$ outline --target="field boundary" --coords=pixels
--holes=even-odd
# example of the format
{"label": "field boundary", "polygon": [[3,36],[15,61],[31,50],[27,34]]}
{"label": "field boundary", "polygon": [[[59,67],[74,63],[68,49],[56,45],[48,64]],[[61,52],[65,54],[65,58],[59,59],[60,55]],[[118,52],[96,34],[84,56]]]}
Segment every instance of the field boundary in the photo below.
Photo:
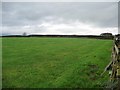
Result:
{"label": "field boundary", "polygon": [[114,36],[107,36],[93,35],[29,35],[25,36],[21,35],[10,35],[6,36],[0,36],[3,37],[59,37],[72,38],[87,38],[100,39],[104,39],[113,40],[114,38]]}

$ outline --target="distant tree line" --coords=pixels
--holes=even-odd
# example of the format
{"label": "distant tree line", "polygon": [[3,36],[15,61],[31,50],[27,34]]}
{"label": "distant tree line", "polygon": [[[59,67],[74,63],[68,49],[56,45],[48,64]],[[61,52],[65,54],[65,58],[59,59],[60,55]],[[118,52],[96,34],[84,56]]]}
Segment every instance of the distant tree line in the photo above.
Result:
{"label": "distant tree line", "polygon": [[3,37],[61,37],[74,38],[89,38],[102,39],[113,39],[115,37],[110,33],[103,33],[99,35],[27,35],[27,33],[23,33],[23,35],[16,35],[2,36]]}

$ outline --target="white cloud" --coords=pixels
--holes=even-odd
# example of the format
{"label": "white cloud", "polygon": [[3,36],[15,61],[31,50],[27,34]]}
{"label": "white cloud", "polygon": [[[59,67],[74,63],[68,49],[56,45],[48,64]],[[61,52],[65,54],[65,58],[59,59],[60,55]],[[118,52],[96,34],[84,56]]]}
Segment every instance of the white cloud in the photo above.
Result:
{"label": "white cloud", "polygon": [[69,35],[73,34],[80,35],[99,35],[99,34],[108,32],[113,34],[117,34],[118,32],[116,31],[118,31],[117,27],[106,27],[108,28],[102,27],[97,27],[92,24],[85,23],[78,21],[72,21],[68,23],[54,23],[57,21],[59,20],[54,21],[46,22],[45,21],[40,24],[36,25],[32,25],[31,27],[31,25],[21,26],[17,27],[19,26],[14,26],[8,27],[4,26],[3,29],[3,33],[8,34],[9,31],[9,34],[23,34],[21,33],[25,32],[29,34],[65,34]]}
{"label": "white cloud", "polygon": [[29,34],[73,34],[82,35],[80,34],[89,35],[87,34],[95,35],[97,34],[98,35],[105,32],[109,32],[115,34],[117,34],[118,30],[117,28],[118,18],[118,12],[117,8],[118,4],[117,2],[99,2],[101,3],[96,2],[92,3],[90,2],[84,3],[86,2],[62,2],[60,3],[56,2],[52,3],[48,2],[47,3],[43,2],[36,3],[26,2],[28,3],[23,2],[19,3],[20,2],[11,2],[13,3],[8,2],[4,2],[3,4],[2,2],[2,18],[3,18],[2,22],[3,28],[2,33],[3,35],[8,34],[21,34],[25,32],[26,32]]}

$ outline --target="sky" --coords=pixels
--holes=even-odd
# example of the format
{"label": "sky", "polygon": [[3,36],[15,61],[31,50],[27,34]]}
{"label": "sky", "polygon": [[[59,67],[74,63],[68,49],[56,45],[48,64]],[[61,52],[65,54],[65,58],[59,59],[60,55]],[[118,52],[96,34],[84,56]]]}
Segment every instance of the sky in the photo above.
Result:
{"label": "sky", "polygon": [[108,33],[117,34],[118,32],[118,3],[116,2],[2,2],[2,35],[9,35],[22,34],[25,32],[28,34],[42,34],[44,35],[49,34],[69,35],[99,35],[102,33]]}

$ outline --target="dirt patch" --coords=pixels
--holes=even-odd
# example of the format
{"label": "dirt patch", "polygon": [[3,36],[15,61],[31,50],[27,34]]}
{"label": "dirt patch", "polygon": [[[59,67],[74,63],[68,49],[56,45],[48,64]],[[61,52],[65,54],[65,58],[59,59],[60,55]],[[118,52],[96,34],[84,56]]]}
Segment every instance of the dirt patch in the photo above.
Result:
{"label": "dirt patch", "polygon": [[99,75],[97,74],[99,73],[97,73],[99,69],[98,65],[93,64],[89,64],[88,67],[88,71],[87,75],[88,75],[90,80],[94,80],[93,81],[97,79]]}

